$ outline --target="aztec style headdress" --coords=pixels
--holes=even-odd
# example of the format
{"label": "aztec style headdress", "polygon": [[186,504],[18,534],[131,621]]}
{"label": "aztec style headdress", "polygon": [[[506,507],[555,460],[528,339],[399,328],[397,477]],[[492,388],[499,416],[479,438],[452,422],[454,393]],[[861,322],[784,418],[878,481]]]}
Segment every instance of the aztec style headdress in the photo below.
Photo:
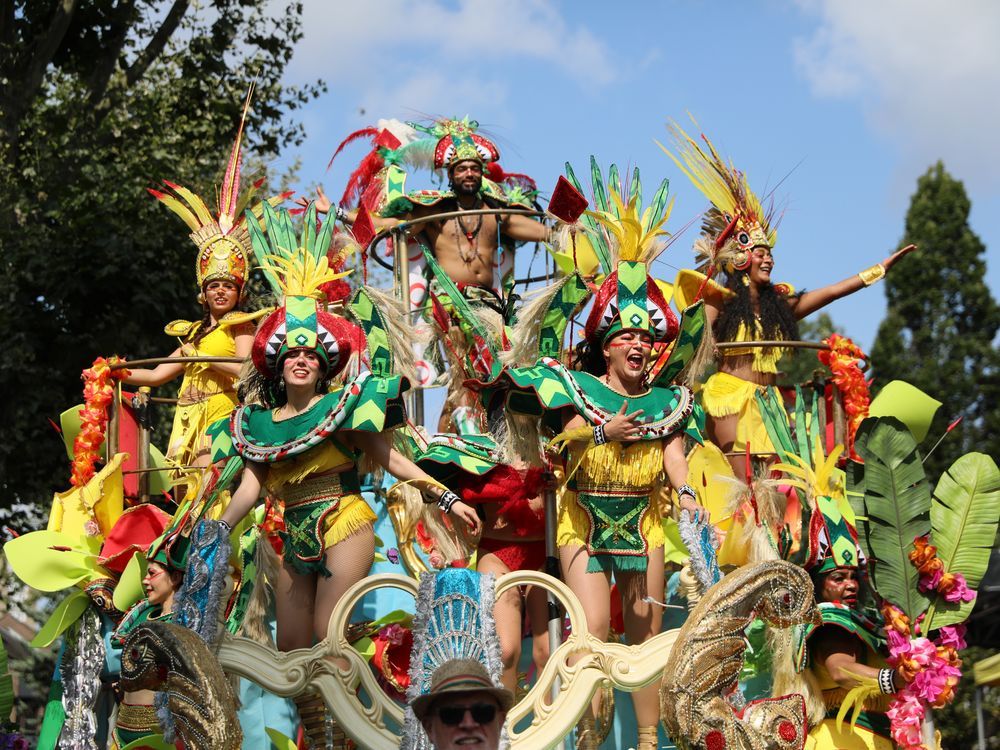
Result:
{"label": "aztec style headdress", "polygon": [[[348,275],[332,270],[327,254],[333,237],[333,221],[325,221],[317,233],[316,209],[312,204],[306,212],[301,238],[296,238],[289,211],[282,209],[276,210],[266,203],[262,211],[266,231],[262,229],[251,213],[247,212],[250,237],[266,279],[282,301],[280,307],[263,320],[255,335],[251,353],[255,367],[267,378],[278,377],[281,359],[292,349],[303,348],[316,352],[325,365],[327,377],[334,376],[345,367],[351,355],[363,339],[359,328],[340,316],[327,312],[321,286]],[[349,245],[341,254],[347,255],[354,247]]]}
{"label": "aztec style headdress", "polygon": [[[622,189],[616,166],[612,165],[610,172],[610,201],[595,163],[592,159],[596,210],[586,212],[584,224],[597,239],[591,238],[606,276],[596,294],[584,331],[586,337],[594,346],[623,331],[637,330],[649,334],[656,343],[667,343],[677,337],[679,323],[660,287],[648,271],[649,264],[666,248],[662,240],[669,235],[663,228],[670,216],[673,202],[667,200],[668,183],[665,179],[660,185],[650,206],[640,214],[641,188],[638,171],[634,172],[627,194]],[[567,174],[575,181],[571,168],[567,163]]]}
{"label": "aztec style headdress", "polygon": [[[233,282],[243,289],[252,252],[244,212],[264,180],[255,181],[244,195],[240,196],[240,170],[242,161],[241,146],[244,128],[253,90],[252,86],[247,96],[235,141],[226,168],[219,198],[217,215],[213,216],[205,200],[183,186],[164,180],[168,192],[147,188],[148,192],[179,216],[192,231],[190,237],[198,248],[196,271],[199,290],[211,281],[222,280]],[[267,200],[276,206],[292,194],[288,192]],[[261,210],[259,203],[250,210],[259,218]]]}
{"label": "aztec style headdress", "polygon": [[[866,559],[859,542],[853,511],[847,498],[844,473],[836,466],[844,447],[837,445],[826,455],[819,430],[818,402],[814,402],[811,416],[807,414],[804,400],[800,390],[796,400],[794,417],[795,431],[794,438],[784,410],[776,401],[772,393],[757,396],[765,426],[781,461],[770,468],[787,475],[782,481],[799,491],[801,511],[786,517],[786,526],[781,532],[778,545],[782,557],[801,566],[815,574],[824,573],[839,567],[865,569]],[[798,528],[793,528],[790,522],[799,521]]]}
{"label": "aztec style headdress", "polygon": [[452,119],[441,119],[429,128],[416,123],[408,123],[413,128],[438,138],[434,151],[433,168],[449,170],[458,163],[469,160],[478,162],[483,165],[499,160],[499,151],[494,143],[476,132],[479,126],[478,122],[466,117],[462,120]]}
{"label": "aztec style headdress", "polygon": [[408,169],[446,170],[463,160],[475,160],[484,166],[483,191],[494,200],[529,208],[538,187],[529,175],[505,172],[499,164],[499,151],[494,143],[477,132],[478,123],[467,117],[463,119],[440,119],[431,125],[391,120],[350,133],[339,145],[329,163],[346,147],[358,139],[369,138],[373,147],[350,176],[339,204],[349,206],[359,203],[372,213],[391,215],[411,210],[413,201],[432,204],[443,195],[437,191],[418,191],[409,195],[404,187]]}
{"label": "aztec style headdress", "polygon": [[775,221],[771,208],[765,210],[759,198],[750,188],[745,174],[721,157],[709,139],[702,135],[707,152],[676,123],[672,123],[671,130],[675,140],[677,156],[659,143],[665,152],[713,205],[704,216],[702,227],[703,239],[694,244],[699,259],[714,269],[730,273],[747,269],[751,261],[751,250],[760,246],[772,248],[776,241]]}

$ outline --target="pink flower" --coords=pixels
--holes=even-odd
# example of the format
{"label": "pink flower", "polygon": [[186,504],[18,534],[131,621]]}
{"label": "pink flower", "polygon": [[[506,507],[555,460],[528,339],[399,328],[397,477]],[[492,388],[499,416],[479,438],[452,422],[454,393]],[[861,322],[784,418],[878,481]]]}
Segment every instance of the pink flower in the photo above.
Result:
{"label": "pink flower", "polygon": [[919,577],[918,588],[924,592],[936,591],[943,575],[943,571],[939,568],[932,571],[929,575],[921,574]]}
{"label": "pink flower", "polygon": [[406,630],[397,623],[393,623],[382,628],[379,632],[379,637],[383,639],[393,646],[398,646],[403,643],[406,632]]}
{"label": "pink flower", "polygon": [[909,689],[903,689],[893,700],[887,714],[891,724],[891,731],[892,739],[898,744],[905,747],[912,746],[920,746],[922,738],[921,729],[925,710],[918,698],[909,693]]}
{"label": "pink flower", "polygon": [[965,638],[967,627],[963,624],[943,626],[938,632],[937,641],[937,645],[941,647],[948,647],[958,651],[965,649],[967,645]]}
{"label": "pink flower", "polygon": [[435,569],[443,569],[445,564],[443,557],[437,550],[433,550],[429,555],[428,560],[429,564]]}

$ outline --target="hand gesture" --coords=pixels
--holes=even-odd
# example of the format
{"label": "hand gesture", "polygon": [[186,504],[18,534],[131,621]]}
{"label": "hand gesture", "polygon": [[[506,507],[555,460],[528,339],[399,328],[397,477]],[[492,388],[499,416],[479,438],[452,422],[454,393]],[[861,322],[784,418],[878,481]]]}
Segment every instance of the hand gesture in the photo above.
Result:
{"label": "hand gesture", "polygon": [[698,504],[695,498],[685,493],[679,496],[679,506],[681,510],[687,510],[691,515],[693,521],[698,522],[702,520],[706,523],[710,523],[710,514],[704,507]]}
{"label": "hand gesture", "polygon": [[917,250],[917,245],[913,244],[910,244],[898,250],[886,259],[882,264],[887,271],[900,259],[911,252]]}
{"label": "hand gesture", "polygon": [[[320,185],[317,189],[317,195],[314,202],[317,212],[321,214],[327,213],[331,206],[331,202]],[[297,199],[295,203],[303,208],[307,208],[311,201],[308,197],[303,196]]]}
{"label": "hand gesture", "polygon": [[604,425],[604,433],[608,442],[614,441],[619,442],[632,442],[638,439],[640,423],[638,419],[643,413],[641,409],[626,415],[627,403],[623,403],[618,413]]}
{"label": "hand gesture", "polygon": [[466,522],[470,532],[474,535],[480,534],[481,530],[481,521],[473,508],[467,504],[461,501],[456,501],[451,507],[449,511],[453,516]]}

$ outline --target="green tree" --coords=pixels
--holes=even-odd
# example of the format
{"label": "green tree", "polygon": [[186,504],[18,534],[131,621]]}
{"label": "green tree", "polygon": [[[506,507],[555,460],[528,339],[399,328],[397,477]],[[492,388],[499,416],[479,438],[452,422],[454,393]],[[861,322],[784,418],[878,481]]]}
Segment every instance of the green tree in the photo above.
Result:
{"label": "green tree", "polygon": [[974,449],[995,456],[1000,455],[1000,358],[994,343],[1000,323],[1000,310],[985,282],[985,246],[967,224],[971,204],[961,182],[953,178],[939,161],[920,178],[907,213],[902,244],[916,243],[918,251],[895,266],[884,282],[889,308],[878,332],[871,356],[875,390],[896,378],[907,381],[943,402],[931,430],[932,438],[941,434],[950,423],[961,415],[963,422],[927,460],[927,476],[937,477],[961,454]]}
{"label": "green tree", "polygon": [[48,420],[80,399],[79,373],[99,354],[158,355],[170,349],[161,327],[171,319],[198,316],[194,284],[194,250],[183,224],[143,190],[166,177],[207,196],[214,194],[234,136],[248,83],[256,79],[256,93],[247,130],[247,150],[261,163],[302,139],[302,130],[288,115],[323,90],[322,82],[297,89],[281,82],[301,30],[301,2],[278,7],[266,0],[207,0],[197,5],[185,0],[9,0],[0,3],[0,255],[0,335],[6,347],[0,362],[0,421],[6,430],[0,449],[0,515],[18,502],[48,502],[53,491],[67,488],[69,468]]}

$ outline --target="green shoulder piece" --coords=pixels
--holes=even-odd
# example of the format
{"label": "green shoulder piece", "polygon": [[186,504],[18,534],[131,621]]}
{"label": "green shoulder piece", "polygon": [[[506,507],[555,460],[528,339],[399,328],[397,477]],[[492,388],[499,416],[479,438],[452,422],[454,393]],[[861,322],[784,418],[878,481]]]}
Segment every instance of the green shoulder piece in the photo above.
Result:
{"label": "green shoulder piece", "polygon": [[237,455],[232,439],[230,426],[231,422],[231,414],[214,422],[207,428],[206,433],[209,438],[211,460],[213,464],[233,456]]}
{"label": "green shoulder piece", "polygon": [[639,427],[641,440],[657,440],[681,430],[700,443],[704,426],[704,413],[696,402],[690,389],[683,386],[650,389],[641,395],[629,397],[610,389],[598,378],[587,373],[569,370],[555,359],[543,358],[536,366],[529,368],[509,368],[504,375],[512,387],[506,402],[511,411],[532,416],[540,416],[547,411],[570,408],[593,425],[604,424],[616,415],[624,403],[628,412],[641,409],[643,413]]}
{"label": "green shoulder piece", "polygon": [[706,317],[703,299],[685,309],[681,318],[678,336],[666,364],[653,382],[653,386],[665,386],[675,381],[694,356],[702,341],[706,328]]}
{"label": "green shoulder piece", "polygon": [[351,313],[365,334],[371,372],[377,377],[389,377],[394,368],[387,326],[384,314],[379,308],[364,287],[360,287],[355,294],[348,306]]}
{"label": "green shoulder piece", "polygon": [[414,457],[414,461],[429,474],[440,480],[459,472],[481,476],[492,470],[500,463],[495,440],[489,435],[466,435],[440,434],[434,436],[425,448]]}
{"label": "green shoulder piece", "polygon": [[577,272],[568,277],[555,294],[542,319],[539,330],[539,357],[557,358],[561,350],[565,329],[578,310],[590,295],[590,289]]}
{"label": "green shoulder piece", "polygon": [[326,394],[306,411],[290,419],[274,422],[271,410],[254,405],[239,407],[231,419],[231,435],[235,450],[246,460],[269,463],[300,455],[330,438],[337,430],[356,430],[380,433],[405,424],[406,416],[402,395],[410,386],[403,376],[377,377],[365,371],[338,391]]}

